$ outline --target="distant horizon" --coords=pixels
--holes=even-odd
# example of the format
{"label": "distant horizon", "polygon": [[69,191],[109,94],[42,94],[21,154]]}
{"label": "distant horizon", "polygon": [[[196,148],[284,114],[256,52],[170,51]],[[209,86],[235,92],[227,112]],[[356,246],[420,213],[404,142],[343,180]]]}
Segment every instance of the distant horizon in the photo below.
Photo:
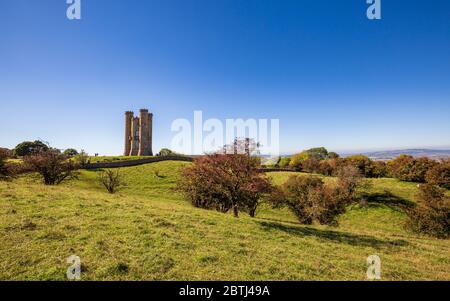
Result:
{"label": "distant horizon", "polygon": [[[375,152],[383,152],[406,151],[418,150],[441,151],[450,151],[450,145],[438,146],[418,146],[396,147],[378,148],[366,149],[362,148],[358,149],[347,149],[339,150],[327,148],[326,146],[320,145],[316,145],[318,146],[309,147],[292,152],[281,152],[279,156],[288,156],[293,155],[302,151],[317,147],[324,147],[330,152],[335,152],[341,155],[360,154]],[[101,156],[122,156],[122,153],[107,153],[103,154],[95,151],[93,152],[88,152],[89,155],[93,155],[97,153]],[[17,145],[11,146],[0,145],[0,148],[5,148],[13,150]],[[45,139],[28,139],[20,142],[30,141],[30,142],[38,140],[48,143]],[[61,148],[57,146],[53,145],[49,143],[49,147],[50,146],[63,151],[68,148]],[[164,146],[160,149],[154,149],[155,156],[162,148],[171,148]],[[76,149],[77,151],[86,150],[81,147],[69,147]],[[184,154],[187,155],[194,155],[192,154]]]}

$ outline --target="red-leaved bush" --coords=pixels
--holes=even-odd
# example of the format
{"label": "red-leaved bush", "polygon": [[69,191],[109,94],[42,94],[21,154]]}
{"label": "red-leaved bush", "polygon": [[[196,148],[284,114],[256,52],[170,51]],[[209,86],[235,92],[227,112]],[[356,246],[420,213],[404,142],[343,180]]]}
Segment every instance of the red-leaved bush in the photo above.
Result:
{"label": "red-leaved bush", "polygon": [[24,163],[31,171],[36,172],[41,175],[42,178],[45,185],[55,185],[59,184],[66,179],[73,177],[75,175],[74,172],[78,167],[75,163],[66,156],[52,149],[24,157]]}
{"label": "red-leaved bush", "polygon": [[274,189],[269,199],[270,203],[275,207],[286,207],[291,210],[302,224],[311,224],[315,221],[325,225],[337,225],[337,217],[346,211],[346,206],[355,201],[356,201],[356,191],[360,186],[362,182],[362,177],[359,170],[352,166],[345,166],[339,169],[337,182],[334,184],[326,184],[323,180],[316,176],[300,176],[294,175],[289,178],[281,187]]}
{"label": "red-leaved bush", "polygon": [[263,174],[258,171],[258,165],[257,161],[247,155],[233,155],[215,154],[206,156],[196,159],[192,165],[188,166],[184,169],[178,186],[183,195],[196,207],[208,209],[214,209],[224,213],[233,210],[234,216],[238,216],[239,209],[254,217],[258,206],[264,194],[269,193],[272,187],[270,182]]}

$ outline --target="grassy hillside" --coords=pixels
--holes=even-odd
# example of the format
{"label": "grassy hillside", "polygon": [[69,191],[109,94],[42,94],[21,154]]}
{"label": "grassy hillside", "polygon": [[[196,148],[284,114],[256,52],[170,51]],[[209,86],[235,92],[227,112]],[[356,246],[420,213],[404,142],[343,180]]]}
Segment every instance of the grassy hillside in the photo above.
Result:
{"label": "grassy hillside", "polygon": [[[83,267],[82,280],[114,280],[118,279],[145,280],[328,280],[336,279],[364,280],[366,276],[366,257],[376,254],[382,258],[382,276],[384,280],[450,279],[450,242],[411,234],[403,228],[405,217],[397,204],[414,201],[417,185],[390,179],[373,180],[368,209],[354,205],[340,219],[339,228],[299,225],[289,211],[264,207],[254,219],[243,214],[237,219],[229,215],[194,208],[174,191],[179,168],[189,163],[177,162],[161,162],[153,164],[123,169],[127,186],[115,195],[110,195],[99,185],[95,171],[83,171],[79,178],[55,187],[45,187],[35,177],[27,176],[9,183],[0,182],[0,279],[15,279],[64,280],[67,267],[66,258],[73,254],[80,255]],[[270,175],[276,183],[282,183],[291,173],[275,173]]]}

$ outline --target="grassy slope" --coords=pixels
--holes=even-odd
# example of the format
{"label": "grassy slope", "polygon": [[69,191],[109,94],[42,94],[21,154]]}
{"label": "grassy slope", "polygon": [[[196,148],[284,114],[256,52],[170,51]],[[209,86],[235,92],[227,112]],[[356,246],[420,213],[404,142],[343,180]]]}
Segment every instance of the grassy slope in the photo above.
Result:
{"label": "grassy slope", "polygon": [[[30,176],[8,183],[0,182],[0,279],[64,279],[67,267],[66,258],[73,254],[80,256],[83,264],[82,280],[140,279],[203,280],[267,280],[338,279],[363,280],[365,276],[367,255],[377,254],[382,258],[382,279],[450,279],[450,242],[416,235],[403,230],[404,214],[392,204],[386,204],[382,196],[367,209],[354,206],[341,218],[339,227],[300,226],[288,211],[262,208],[257,218],[252,219],[242,214],[238,220],[229,215],[194,208],[173,191],[179,168],[188,163],[176,162],[163,162],[154,164],[123,169],[128,186],[115,195],[108,195],[98,183],[96,172],[84,170],[79,178],[56,187],[46,187]],[[413,200],[416,185],[389,179],[373,180],[372,193],[382,193],[389,188],[397,198]],[[275,183],[281,183],[291,174],[287,173],[272,173]],[[155,176],[155,170],[159,170],[162,177]],[[391,197],[391,203],[402,200]]]}

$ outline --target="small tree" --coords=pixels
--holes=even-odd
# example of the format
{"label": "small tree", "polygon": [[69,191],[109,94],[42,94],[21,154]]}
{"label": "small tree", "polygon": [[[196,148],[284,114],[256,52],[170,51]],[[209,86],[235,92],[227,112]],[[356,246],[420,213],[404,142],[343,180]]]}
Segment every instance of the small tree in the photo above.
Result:
{"label": "small tree", "polygon": [[171,156],[176,155],[176,153],[169,149],[165,148],[163,148],[163,150],[162,148],[158,154],[158,156]]}
{"label": "small tree", "polygon": [[77,155],[78,155],[78,151],[72,148],[68,148],[70,149],[67,149],[62,153],[68,157],[73,157]]}
{"label": "small tree", "polygon": [[99,177],[100,181],[110,194],[114,194],[119,188],[119,187],[123,185],[123,182],[121,174],[119,169],[115,170],[116,171],[110,169],[106,170],[103,170],[99,175]]}
{"label": "small tree", "polygon": [[90,163],[90,158],[88,154],[84,150],[80,150],[82,151],[74,157],[76,164],[81,165],[79,166],[84,166]]}
{"label": "small tree", "polygon": [[420,190],[418,195],[419,201],[416,207],[407,211],[408,218],[408,224],[414,231],[434,236],[440,238],[450,238],[450,197],[445,195],[445,190],[434,185],[428,184],[420,185]]}
{"label": "small tree", "polygon": [[66,179],[76,176],[74,172],[78,166],[74,162],[70,160],[64,155],[57,152],[53,150],[47,150],[36,154],[24,157],[24,162],[29,169],[32,171],[39,173],[42,177],[45,185],[55,185],[59,184]]}
{"label": "small tree", "polygon": [[17,156],[23,157],[25,156],[34,155],[44,151],[48,151],[49,150],[49,146],[45,143],[41,141],[37,140],[33,142],[28,141],[24,142],[23,142],[17,145],[14,150],[14,155]]}
{"label": "small tree", "polygon": [[233,210],[234,217],[237,217],[239,210],[246,211],[251,217],[255,215],[258,206],[264,194],[269,192],[271,187],[270,181],[262,174],[258,172],[257,162],[247,155],[233,155],[215,154],[206,156],[196,159],[192,165],[188,166],[183,170],[182,177],[179,183],[179,189],[187,199],[191,201],[194,206],[207,209],[215,209],[223,213]]}

